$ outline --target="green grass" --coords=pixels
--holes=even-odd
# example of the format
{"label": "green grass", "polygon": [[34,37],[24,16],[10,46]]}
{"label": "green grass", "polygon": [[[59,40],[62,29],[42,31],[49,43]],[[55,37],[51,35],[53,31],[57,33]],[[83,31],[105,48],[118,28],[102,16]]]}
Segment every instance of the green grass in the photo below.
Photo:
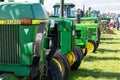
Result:
{"label": "green grass", "polygon": [[101,41],[99,47],[96,52],[97,53],[88,53],[88,54],[83,60],[81,64],[81,65],[78,70],[74,71],[71,71],[71,73],[69,77],[69,80],[120,80],[120,31],[118,31],[114,30],[116,34],[117,35],[109,34],[102,34],[101,37]]}

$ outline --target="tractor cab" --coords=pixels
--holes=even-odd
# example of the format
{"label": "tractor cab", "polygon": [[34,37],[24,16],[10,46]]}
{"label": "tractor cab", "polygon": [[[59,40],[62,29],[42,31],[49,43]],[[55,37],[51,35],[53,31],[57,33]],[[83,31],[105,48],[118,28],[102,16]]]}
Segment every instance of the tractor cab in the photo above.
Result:
{"label": "tractor cab", "polygon": [[92,10],[91,13],[91,17],[96,17],[100,18],[100,11],[94,10]]}
{"label": "tractor cab", "polygon": [[[70,18],[75,17],[75,5],[72,3],[65,3],[64,6],[64,11],[63,9],[64,13],[64,17]],[[60,14],[60,3],[57,3],[53,6],[54,10],[54,16],[59,16]]]}

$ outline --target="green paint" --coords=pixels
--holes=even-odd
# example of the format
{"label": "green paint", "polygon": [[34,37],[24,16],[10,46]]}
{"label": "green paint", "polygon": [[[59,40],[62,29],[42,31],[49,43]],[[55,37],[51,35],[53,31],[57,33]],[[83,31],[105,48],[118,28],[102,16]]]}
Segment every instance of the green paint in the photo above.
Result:
{"label": "green paint", "polygon": [[[30,75],[30,68],[32,64],[33,58],[34,47],[33,43],[35,42],[37,33],[40,26],[41,26],[41,22],[40,24],[23,25],[17,24],[6,24],[0,25],[0,33],[2,39],[4,39],[0,42],[2,47],[0,50],[1,51],[0,56],[1,54],[0,63],[0,71],[7,72],[11,72],[14,74],[7,77],[7,74],[5,74],[5,76],[0,75],[0,80],[18,80],[19,75],[20,76],[29,77]],[[47,20],[47,14],[41,4],[37,3],[23,3],[25,4],[19,3],[1,3],[0,6],[0,19],[5,20],[19,20],[25,18],[27,18],[37,20]],[[46,38],[46,34],[42,39],[41,44],[42,42],[39,52],[40,50],[40,57],[39,64],[42,68],[45,60],[46,62],[45,56],[46,58],[45,49],[46,51],[45,44],[46,46],[45,42],[44,38],[45,38]],[[43,72],[43,69],[41,69],[41,72]],[[6,77],[8,78],[3,78]],[[23,78],[22,80],[24,80]]]}
{"label": "green paint", "polygon": [[[85,18],[81,18],[81,24],[83,20],[84,21],[83,24],[86,24],[88,28],[88,38],[93,40],[96,41],[98,40],[98,34],[97,36],[98,30],[98,25],[99,27],[98,21],[96,17],[87,17],[89,18],[83,17]],[[92,20],[92,24],[91,22]]]}
{"label": "green paint", "polygon": [[[75,40],[74,36],[73,32],[74,33],[73,31],[75,30],[73,24],[72,20],[70,20],[66,18],[50,18],[49,21],[53,20],[58,24],[57,28],[58,26],[59,37],[58,35],[59,39],[59,45],[60,43],[59,48],[59,49],[62,53],[66,55],[72,51],[74,50],[75,44],[74,40]],[[53,31],[54,29],[54,27],[51,27],[49,24],[49,31]]]}
{"label": "green paint", "polygon": [[[68,17],[65,19],[72,21],[73,25],[73,30],[72,31],[74,34],[73,38],[70,40],[72,40],[72,44],[75,46],[75,45],[79,46],[82,48],[85,48],[87,43],[88,35],[87,37],[87,32],[88,28],[87,30],[87,24],[84,25],[83,23],[83,25],[75,23],[77,22],[75,16],[75,5],[72,3],[64,3],[64,12],[66,16],[64,17]],[[60,7],[60,3],[56,3],[53,7],[54,7],[54,14],[55,16],[59,16],[59,14],[60,10],[59,12]],[[78,39],[78,36],[77,35],[81,35]],[[79,33],[75,33],[78,31],[79,31]],[[76,44],[74,45],[74,42]],[[65,33],[64,35],[66,35]]]}
{"label": "green paint", "polygon": [[[81,47],[82,48],[86,48],[87,46],[88,33],[87,35],[88,28],[86,24],[76,24],[76,40],[75,41],[76,45]],[[80,38],[79,36],[80,34]]]}

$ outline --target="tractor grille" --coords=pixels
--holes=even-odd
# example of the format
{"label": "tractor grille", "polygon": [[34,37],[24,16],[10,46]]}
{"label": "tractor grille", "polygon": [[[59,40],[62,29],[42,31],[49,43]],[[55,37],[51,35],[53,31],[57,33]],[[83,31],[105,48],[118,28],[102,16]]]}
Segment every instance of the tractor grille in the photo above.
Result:
{"label": "tractor grille", "polygon": [[19,64],[20,62],[19,55],[20,57],[19,46],[19,25],[0,25],[0,64]]}

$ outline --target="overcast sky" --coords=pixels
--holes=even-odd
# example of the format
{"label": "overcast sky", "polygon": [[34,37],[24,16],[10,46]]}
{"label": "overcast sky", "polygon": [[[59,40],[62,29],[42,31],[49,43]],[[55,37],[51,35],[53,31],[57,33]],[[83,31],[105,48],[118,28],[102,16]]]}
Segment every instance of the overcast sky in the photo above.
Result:
{"label": "overcast sky", "polygon": [[[63,1],[68,2],[76,4],[76,10],[78,8],[82,8],[83,5],[85,5],[86,10],[88,7],[92,7],[92,9],[101,10],[103,12],[110,12],[108,11],[113,12],[115,12],[120,13],[120,0],[65,0]],[[51,11],[52,11],[53,7],[52,6],[56,3],[60,2],[60,0],[45,0],[44,5],[46,9],[46,10]]]}
{"label": "overcast sky", "polygon": [[[76,10],[78,8],[82,8],[83,5],[85,5],[86,10],[88,7],[92,7],[92,9],[99,10],[103,12],[113,12],[120,13],[120,0],[64,0],[65,2],[74,3],[76,6]],[[53,11],[53,5],[56,3],[60,2],[60,0],[44,0],[44,5],[46,9],[46,10],[50,12],[51,11]],[[24,1],[31,2],[39,2],[39,0],[16,0],[14,1],[21,2],[26,2]],[[8,0],[4,0],[6,1]]]}

